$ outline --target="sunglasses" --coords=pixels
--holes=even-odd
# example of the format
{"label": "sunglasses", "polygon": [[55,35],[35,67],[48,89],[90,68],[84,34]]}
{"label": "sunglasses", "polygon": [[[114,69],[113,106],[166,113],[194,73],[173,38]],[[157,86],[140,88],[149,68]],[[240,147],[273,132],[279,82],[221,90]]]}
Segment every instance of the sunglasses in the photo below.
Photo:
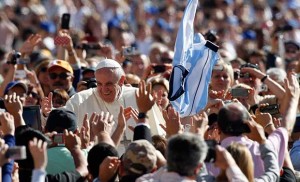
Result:
{"label": "sunglasses", "polygon": [[72,75],[63,72],[63,73],[58,74],[56,73],[49,73],[49,75],[50,79],[54,80],[58,77],[63,80],[64,80],[70,76]]}
{"label": "sunglasses", "polygon": [[37,93],[33,92],[28,92],[27,94],[29,97],[30,93],[32,97],[36,99],[39,99],[39,95]]}

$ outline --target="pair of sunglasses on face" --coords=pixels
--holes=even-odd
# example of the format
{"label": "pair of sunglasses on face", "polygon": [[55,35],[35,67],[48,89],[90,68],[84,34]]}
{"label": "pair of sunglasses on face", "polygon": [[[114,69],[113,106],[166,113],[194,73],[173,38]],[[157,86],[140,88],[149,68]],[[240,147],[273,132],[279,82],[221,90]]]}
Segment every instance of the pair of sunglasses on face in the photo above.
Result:
{"label": "pair of sunglasses on face", "polygon": [[49,75],[50,79],[54,79],[53,80],[57,78],[58,76],[59,78],[60,79],[65,80],[66,79],[70,76],[72,75],[64,72],[63,72],[59,74],[55,73],[49,73]]}

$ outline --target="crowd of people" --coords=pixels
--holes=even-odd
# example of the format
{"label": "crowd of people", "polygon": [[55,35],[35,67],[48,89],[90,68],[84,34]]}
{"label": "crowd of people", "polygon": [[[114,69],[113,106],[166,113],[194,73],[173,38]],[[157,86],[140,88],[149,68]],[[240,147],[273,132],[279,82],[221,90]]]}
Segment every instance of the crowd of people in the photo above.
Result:
{"label": "crowd of people", "polygon": [[300,181],[300,108],[299,104],[300,90],[300,2],[296,0],[199,0],[194,23],[194,31],[203,35],[207,41],[218,46],[219,59],[213,68],[207,92],[207,105],[194,115],[182,117],[173,107],[169,92],[172,86],[169,82],[173,67],[174,49],[177,34],[188,0],[2,0],[0,4],[0,167],[2,181],[30,181],[34,182],[55,181],[128,182],[132,181],[145,182],[205,181],[280,182]]}

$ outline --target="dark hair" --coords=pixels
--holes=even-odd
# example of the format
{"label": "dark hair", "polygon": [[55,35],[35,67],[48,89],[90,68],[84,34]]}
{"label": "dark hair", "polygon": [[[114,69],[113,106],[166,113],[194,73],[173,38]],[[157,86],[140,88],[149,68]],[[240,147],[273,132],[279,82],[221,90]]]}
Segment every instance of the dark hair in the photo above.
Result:
{"label": "dark hair", "polygon": [[207,146],[203,139],[202,139],[198,136],[194,134],[189,133],[185,133],[183,134],[179,134],[171,137],[168,142],[167,151],[167,165],[168,171],[177,173],[181,176],[192,176],[197,175],[193,172],[197,167],[199,164],[203,163],[204,160],[207,154]]}
{"label": "dark hair", "polygon": [[[93,177],[93,179],[98,177],[99,173],[99,166],[102,162],[107,156],[113,156],[118,157],[118,153],[116,149],[112,146],[106,143],[101,142],[96,145],[92,147],[93,148],[89,151],[87,159],[88,163],[88,168],[89,172]],[[117,173],[116,173],[112,179],[109,180],[113,182],[115,180]]]}
{"label": "dark hair", "polygon": [[248,112],[244,106],[240,104],[234,103],[230,103],[221,108],[218,114],[218,126],[222,133],[233,136],[239,136],[244,133],[250,131],[246,131],[246,129],[248,130],[249,128],[247,124],[244,124],[244,121],[250,119]]}
{"label": "dark hair", "polygon": [[156,149],[157,150],[161,152],[164,157],[165,157],[167,146],[167,140],[163,137],[159,135],[153,135],[152,138],[152,143],[153,145]]}
{"label": "dark hair", "polygon": [[16,128],[15,134],[16,144],[18,146],[25,146],[26,148],[26,159],[24,160],[19,160],[15,162],[18,162],[20,168],[19,171],[19,179],[22,179],[22,181],[31,181],[31,177],[32,171],[34,168],[34,164],[32,156],[29,150],[29,141],[33,140],[33,138],[41,139],[43,141],[50,141],[46,136],[39,131],[32,128],[26,125],[22,126],[20,126]]}
{"label": "dark hair", "polygon": [[[56,97],[58,97],[63,103],[60,105],[65,105],[66,103],[69,99],[70,98],[67,92],[63,89],[56,89],[50,92],[54,93],[53,94],[52,99],[54,99]],[[54,101],[56,100],[54,100],[52,100]]]}

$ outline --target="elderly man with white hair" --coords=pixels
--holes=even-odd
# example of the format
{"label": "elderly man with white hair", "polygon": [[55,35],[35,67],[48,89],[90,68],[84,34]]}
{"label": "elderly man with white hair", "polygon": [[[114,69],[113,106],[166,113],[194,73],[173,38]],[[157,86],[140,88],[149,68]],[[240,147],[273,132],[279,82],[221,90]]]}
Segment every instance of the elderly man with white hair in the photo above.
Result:
{"label": "elderly man with white hair", "polygon": [[[110,59],[105,59],[100,61],[96,68],[95,76],[97,83],[97,87],[82,91],[74,95],[66,104],[66,108],[76,113],[78,120],[78,126],[82,126],[82,122],[86,113],[90,116],[94,113],[99,113],[102,111],[111,113],[114,117],[116,123],[114,128],[116,128],[117,121],[118,115],[120,111],[120,106],[123,106],[123,108],[131,107],[137,109],[136,97],[135,95],[137,88],[124,86],[125,74],[120,64],[114,60]],[[147,114],[148,118],[150,127],[152,134],[163,134],[163,130],[159,126],[160,122],[164,121],[161,113],[155,104]],[[126,129],[125,134],[118,149],[119,152],[124,152],[124,146],[125,148],[127,143],[132,140],[133,132]],[[127,121],[127,125],[135,126],[136,124],[132,118]],[[142,115],[146,114],[141,112],[139,117],[146,117]]]}

